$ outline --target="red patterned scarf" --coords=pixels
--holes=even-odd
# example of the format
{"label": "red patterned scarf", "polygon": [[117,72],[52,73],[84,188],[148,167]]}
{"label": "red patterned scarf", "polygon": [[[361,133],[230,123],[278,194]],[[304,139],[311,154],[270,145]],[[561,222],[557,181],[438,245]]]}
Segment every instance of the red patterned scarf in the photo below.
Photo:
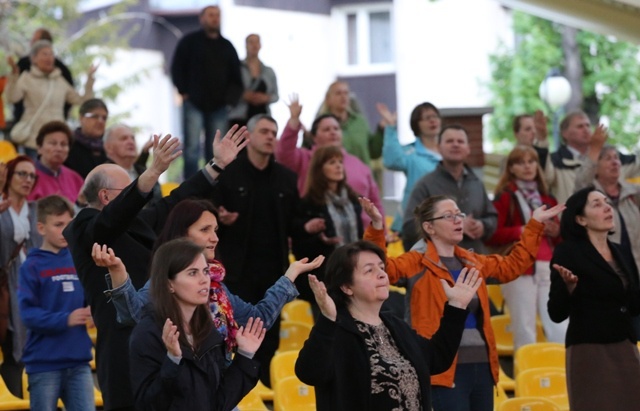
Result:
{"label": "red patterned scarf", "polygon": [[209,305],[215,327],[220,332],[224,339],[226,347],[226,356],[229,361],[231,358],[231,354],[237,345],[236,338],[236,333],[239,327],[234,318],[233,312],[233,308],[225,291],[222,285],[226,272],[224,266],[218,260],[213,260],[209,262],[209,274],[211,279]]}

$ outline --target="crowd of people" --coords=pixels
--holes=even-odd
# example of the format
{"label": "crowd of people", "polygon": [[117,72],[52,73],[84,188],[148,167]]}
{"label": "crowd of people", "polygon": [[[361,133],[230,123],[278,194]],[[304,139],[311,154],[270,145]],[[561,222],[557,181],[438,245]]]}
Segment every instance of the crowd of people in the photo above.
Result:
{"label": "crowd of people", "polygon": [[[566,343],[569,398],[572,410],[627,409],[640,401],[640,361],[636,343],[640,333],[640,187],[625,180],[640,175],[640,157],[621,153],[607,142],[607,132],[581,111],[570,111],[559,125],[563,143],[555,153],[548,149],[547,120],[542,112],[516,116],[512,127],[517,145],[507,156],[493,198],[467,161],[471,152],[467,130],[458,124],[446,124],[437,106],[425,101],[414,108],[408,121],[415,140],[402,146],[395,115],[383,102],[376,105],[381,119],[373,131],[355,105],[347,81],[333,81],[308,132],[300,119],[303,106],[294,93],[288,101],[290,117],[281,131],[268,106],[279,99],[276,72],[260,60],[260,35],[246,36],[246,59],[240,60],[234,47],[220,32],[221,8],[208,5],[199,15],[200,28],[179,40],[171,66],[172,81],[182,98],[183,122],[182,138],[155,135],[139,149],[133,127],[122,123],[107,126],[109,109],[93,90],[94,67],[90,67],[83,93],[77,92],[70,70],[55,55],[50,32],[35,31],[30,54],[16,63],[12,57],[4,95],[14,106],[13,126],[7,136],[22,153],[0,167],[0,345],[3,355],[0,373],[10,392],[21,397],[23,369],[27,375],[32,409],[55,410],[60,399],[68,410],[92,409],[91,345],[86,326],[95,323],[97,377],[106,410],[161,409],[232,410],[259,380],[271,387],[269,364],[279,344],[281,307],[296,297],[312,303],[316,322],[294,368],[300,380],[316,388],[317,409],[491,410],[500,371],[486,282],[500,282],[511,315],[515,349],[536,341],[536,319],[540,317],[547,340]],[[387,227],[376,173],[380,162],[387,169],[405,173],[407,181],[400,207]],[[184,160],[184,182],[163,198],[158,178],[180,157]],[[382,310],[392,284],[404,286],[407,294],[404,320]],[[399,235],[406,253],[386,256],[388,239]],[[67,122],[71,105],[79,105],[79,126],[73,131]]]}

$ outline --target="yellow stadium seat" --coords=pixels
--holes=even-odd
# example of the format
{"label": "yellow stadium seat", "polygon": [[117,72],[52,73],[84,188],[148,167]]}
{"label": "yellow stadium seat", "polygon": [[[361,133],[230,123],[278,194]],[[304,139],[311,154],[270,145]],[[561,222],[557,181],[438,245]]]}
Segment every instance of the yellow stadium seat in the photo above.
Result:
{"label": "yellow stadium seat", "polygon": [[568,396],[566,382],[565,368],[544,367],[546,368],[534,368],[521,371],[516,377],[516,389],[515,393],[516,397],[542,397],[552,401],[559,406],[560,410],[569,410]]}
{"label": "yellow stadium seat", "polygon": [[519,397],[505,400],[497,407],[497,411],[561,411],[560,407],[552,401],[541,397]]}
{"label": "yellow stadium seat", "polygon": [[94,346],[96,345],[97,335],[97,329],[95,325],[93,324],[87,324],[87,332]]}
{"label": "yellow stadium seat", "polygon": [[296,376],[292,376],[281,379],[277,383],[274,392],[274,411],[316,411],[315,392],[314,388],[303,383]]}
{"label": "yellow stadium seat", "polygon": [[21,399],[15,396],[10,392],[2,378],[0,378],[0,410],[29,410],[30,408],[29,399]]}
{"label": "yellow stadium seat", "polygon": [[18,155],[14,145],[10,141],[4,140],[0,140],[0,162],[6,163],[14,158]]}
{"label": "yellow stadium seat", "polygon": [[504,389],[499,385],[498,385],[494,387],[494,410],[497,410],[501,404],[509,398],[506,393]]}
{"label": "yellow stadium seat", "polygon": [[515,389],[515,380],[507,375],[504,371],[500,365],[499,372],[499,380],[497,385],[506,391],[510,391],[513,392]]}
{"label": "yellow stadium seat", "polygon": [[[511,317],[507,314],[491,316],[491,324],[494,332],[498,355],[503,356],[511,356],[514,354],[513,335],[511,329]],[[545,342],[546,339],[540,320],[535,323],[537,327],[536,334],[538,342]]]}
{"label": "yellow stadium seat", "polygon": [[299,351],[309,336],[312,327],[305,323],[294,321],[281,321],[280,338],[279,346],[276,353],[287,351]]}
{"label": "yellow stadium seat", "polygon": [[274,395],[274,394],[273,390],[266,386],[260,381],[258,381],[258,382],[251,392],[253,392],[257,393],[260,398],[264,401],[273,401]]}
{"label": "yellow stadium seat", "polygon": [[274,385],[283,378],[291,376],[295,376],[295,363],[299,355],[299,351],[287,351],[275,354],[270,363],[270,378],[272,385]]}
{"label": "yellow stadium seat", "polygon": [[259,410],[264,411],[268,411],[268,409],[264,403],[260,396],[256,391],[252,390],[241,400],[237,407],[238,407],[239,411],[257,411]]}
{"label": "yellow stadium seat", "polygon": [[177,188],[179,185],[179,183],[173,182],[166,182],[162,184],[161,185],[161,193],[163,197],[165,197],[169,195],[173,189]]}
{"label": "yellow stadium seat", "polygon": [[92,355],[92,359],[89,364],[91,368],[92,371],[95,371],[96,369],[95,349],[96,348],[92,348],[91,351]]}
{"label": "yellow stadium seat", "polygon": [[502,293],[500,284],[487,284],[487,290],[489,298],[497,310],[502,313],[504,312],[504,308],[505,300]]}
{"label": "yellow stadium seat", "polygon": [[296,299],[284,305],[282,312],[282,320],[287,321],[295,321],[307,324],[313,327],[314,323],[314,320],[310,303],[304,300]]}
{"label": "yellow stadium seat", "polygon": [[548,367],[565,368],[565,346],[560,343],[544,342],[527,345],[520,347],[515,354],[514,361],[514,376],[522,371],[533,368]]}

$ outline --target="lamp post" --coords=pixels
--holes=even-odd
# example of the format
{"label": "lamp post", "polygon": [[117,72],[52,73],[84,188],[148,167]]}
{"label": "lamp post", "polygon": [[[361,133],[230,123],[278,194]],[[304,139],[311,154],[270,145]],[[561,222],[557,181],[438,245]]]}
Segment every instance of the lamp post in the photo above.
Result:
{"label": "lamp post", "polygon": [[553,135],[555,149],[558,149],[560,145],[559,138],[559,119],[562,109],[569,101],[571,97],[571,86],[569,82],[561,73],[559,69],[555,68],[549,70],[545,78],[540,85],[539,90],[539,95],[549,108],[552,113]]}

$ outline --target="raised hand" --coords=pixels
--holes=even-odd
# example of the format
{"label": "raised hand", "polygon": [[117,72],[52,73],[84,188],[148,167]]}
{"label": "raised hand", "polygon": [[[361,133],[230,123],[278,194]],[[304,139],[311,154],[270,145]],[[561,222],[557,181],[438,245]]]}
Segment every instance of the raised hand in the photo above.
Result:
{"label": "raised hand", "polygon": [[153,159],[150,167],[148,169],[159,176],[168,169],[171,163],[183,153],[179,150],[180,142],[177,137],[172,137],[169,133],[162,138],[157,135],[153,135],[153,142],[152,146],[153,150]]}
{"label": "raised hand", "polygon": [[335,303],[332,298],[328,295],[326,287],[324,283],[318,280],[315,275],[309,274],[308,279],[310,286],[314,294],[315,299],[319,307],[322,314],[331,321],[335,321],[337,317],[337,311]]}
{"label": "raised hand", "polygon": [[6,60],[8,64],[11,69],[11,73],[14,74],[19,74],[19,68],[16,63],[13,57],[14,56],[7,56],[7,58]]}
{"label": "raised hand", "polygon": [[292,93],[289,97],[289,101],[290,101],[288,105],[290,113],[290,117],[293,119],[299,119],[303,107],[300,103],[299,101],[299,97],[297,93]]}
{"label": "raised hand", "polygon": [[179,342],[179,332],[176,326],[168,317],[163,327],[162,334],[162,339],[168,352],[172,355],[176,357],[182,357],[181,348]]}
{"label": "raised hand", "polygon": [[229,131],[225,135],[223,139],[221,136],[220,130],[217,130],[213,142],[214,162],[223,169],[233,161],[237,155],[249,142],[249,134],[245,126],[240,127],[236,124],[231,127]]}
{"label": "raised hand", "polygon": [[116,288],[125,283],[128,277],[125,266],[120,258],[116,256],[112,248],[109,248],[105,245],[100,246],[98,243],[94,243],[91,254],[95,264],[99,267],[104,267],[108,269],[110,274],[113,288]]}
{"label": "raised hand", "polygon": [[559,204],[555,206],[548,209],[545,204],[539,207],[533,211],[532,218],[538,221],[543,223],[548,220],[552,219],[558,215],[566,208],[564,204]]}
{"label": "raised hand", "polygon": [[608,138],[608,130],[603,124],[599,124],[594,131],[589,141],[588,157],[594,162],[597,162],[598,157]]}
{"label": "raised hand", "polygon": [[308,272],[317,268],[320,267],[323,262],[325,257],[322,255],[320,255],[310,262],[308,262],[308,258],[303,258],[300,260],[291,263],[285,274],[286,277],[293,283],[299,275],[303,273]]}
{"label": "raised hand", "polygon": [[366,214],[370,217],[372,226],[376,229],[379,230],[384,227],[383,219],[382,215],[373,202],[369,199],[365,197],[359,197],[359,202]]}
{"label": "raised hand", "polygon": [[382,120],[386,125],[395,126],[397,122],[397,113],[392,113],[388,108],[386,104],[382,103],[377,103],[376,108],[382,119]]}
{"label": "raised hand", "polygon": [[67,325],[70,327],[78,326],[82,326],[86,325],[91,318],[90,306],[86,306],[88,307],[84,307],[76,309],[69,314],[67,321]]}
{"label": "raised hand", "polygon": [[557,271],[565,283],[567,287],[569,294],[572,294],[576,287],[579,278],[568,269],[564,267],[557,264],[553,264],[553,268]]}
{"label": "raised hand", "polygon": [[238,349],[252,355],[258,350],[264,338],[266,332],[263,321],[259,318],[254,319],[249,317],[246,326],[240,327],[236,335],[236,340],[238,344]]}
{"label": "raised hand", "polygon": [[477,291],[482,282],[482,278],[478,270],[474,268],[470,269],[466,267],[461,270],[454,287],[449,286],[448,282],[443,279],[440,280],[450,305],[459,308],[465,309]]}
{"label": "raised hand", "polygon": [[87,73],[89,77],[93,77],[99,66],[99,64],[94,65],[93,63],[89,68],[87,72]]}

